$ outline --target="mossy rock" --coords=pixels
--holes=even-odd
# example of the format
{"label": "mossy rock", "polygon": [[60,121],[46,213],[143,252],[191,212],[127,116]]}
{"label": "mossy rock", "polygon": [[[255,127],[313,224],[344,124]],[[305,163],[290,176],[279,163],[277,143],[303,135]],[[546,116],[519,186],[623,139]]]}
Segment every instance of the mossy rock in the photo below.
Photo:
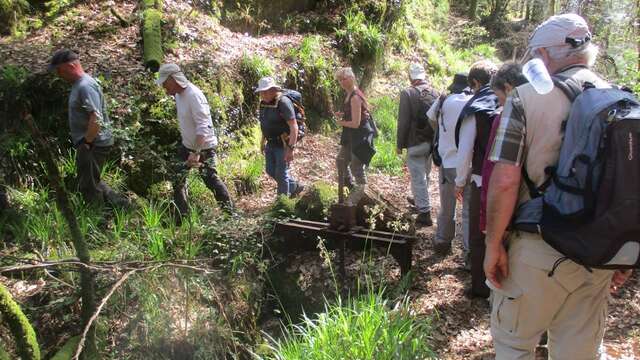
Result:
{"label": "mossy rock", "polygon": [[68,340],[63,346],[50,360],[71,360],[75,354],[78,344],[80,340],[80,336],[74,336]]}
{"label": "mossy rock", "polygon": [[317,182],[312,185],[308,191],[306,191],[298,201],[295,207],[295,211],[296,215],[304,219],[319,221],[326,221],[329,211],[331,205],[337,202],[338,198],[336,187],[325,182]]}
{"label": "mossy rock", "polygon": [[279,219],[286,218],[290,218],[294,216],[296,212],[295,208],[297,203],[296,199],[292,199],[285,195],[279,195],[268,213],[274,218]]}

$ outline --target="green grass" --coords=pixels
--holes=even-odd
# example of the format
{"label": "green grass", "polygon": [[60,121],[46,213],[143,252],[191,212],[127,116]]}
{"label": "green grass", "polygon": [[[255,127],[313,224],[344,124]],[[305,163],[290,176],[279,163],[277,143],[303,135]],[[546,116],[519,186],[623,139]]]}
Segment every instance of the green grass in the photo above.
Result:
{"label": "green grass", "polygon": [[271,346],[272,354],[262,357],[263,359],[284,360],[327,360],[342,359],[383,360],[435,358],[435,354],[430,350],[428,343],[430,324],[428,319],[421,319],[412,314],[406,299],[395,304],[391,304],[384,300],[382,292],[369,291],[367,295],[354,299],[350,299],[343,303],[339,298],[336,304],[326,304],[326,311],[314,319],[306,317],[302,324],[286,328],[284,340],[277,341]]}
{"label": "green grass", "polygon": [[225,152],[225,156],[219,164],[217,169],[221,177],[228,184],[236,184],[236,191],[243,194],[254,193],[258,191],[260,187],[259,181],[264,169],[264,157],[260,152],[260,144],[261,134],[259,126],[255,126],[249,131],[248,135],[244,136],[233,142]]}
{"label": "green grass", "polygon": [[370,165],[372,168],[380,170],[385,173],[391,175],[401,175],[403,171],[403,161],[401,157],[396,154],[396,140],[397,124],[398,104],[397,100],[388,96],[380,97],[371,101],[373,109],[373,115],[379,130],[379,136],[375,141],[376,153],[373,158]]}

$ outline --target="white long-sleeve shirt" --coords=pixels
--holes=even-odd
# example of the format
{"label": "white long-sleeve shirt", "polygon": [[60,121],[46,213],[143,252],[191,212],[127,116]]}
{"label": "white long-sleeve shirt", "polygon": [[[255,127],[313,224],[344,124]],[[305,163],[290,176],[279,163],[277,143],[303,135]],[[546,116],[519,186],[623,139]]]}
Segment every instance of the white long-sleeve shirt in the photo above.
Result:
{"label": "white long-sleeve shirt", "polygon": [[[213,126],[210,112],[210,108],[206,97],[199,88],[190,82],[182,92],[175,95],[176,105],[180,131],[183,145],[191,150],[200,150],[209,149],[217,145],[217,138]],[[198,135],[204,136],[204,145],[199,149],[197,148],[196,139]]]}
{"label": "white long-sleeve shirt", "polygon": [[461,112],[465,105],[472,96],[462,93],[458,94],[452,94],[447,97],[442,104],[439,117],[437,115],[438,105],[438,101],[434,102],[427,114],[434,127],[438,129],[438,152],[442,160],[442,168],[456,168],[458,164],[457,159],[457,154],[458,150],[455,143],[455,130],[457,121]]}
{"label": "white long-sleeve shirt", "polygon": [[467,185],[471,173],[471,182],[475,183],[477,187],[482,187],[482,177],[478,175],[472,174],[472,163],[474,151],[474,146],[476,135],[476,121],[475,114],[471,114],[464,118],[460,130],[459,141],[457,155],[456,177],[455,182],[457,187],[463,187]]}

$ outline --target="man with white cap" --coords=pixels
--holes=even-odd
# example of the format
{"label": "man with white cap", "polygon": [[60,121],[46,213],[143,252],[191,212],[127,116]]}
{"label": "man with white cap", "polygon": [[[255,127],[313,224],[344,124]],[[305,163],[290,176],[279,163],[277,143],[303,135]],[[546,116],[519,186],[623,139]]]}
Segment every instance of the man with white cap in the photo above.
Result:
{"label": "man with white cap", "polygon": [[264,77],[259,80],[258,86],[255,91],[260,97],[259,120],[262,133],[262,147],[265,157],[265,165],[267,174],[277,182],[277,194],[294,197],[300,193],[304,187],[296,182],[290,173],[290,164],[293,159],[298,135],[298,127],[293,103],[288,97],[283,95],[281,87],[277,85],[273,77]]}
{"label": "man with white cap", "polygon": [[226,212],[230,212],[232,208],[230,196],[226,186],[220,179],[215,168],[215,149],[217,145],[217,138],[214,130],[210,113],[210,109],[207,99],[200,89],[188,80],[177,64],[163,64],[159,70],[159,76],[155,83],[164,87],[167,94],[175,98],[178,120],[181,136],[181,142],[177,150],[177,157],[174,167],[174,177],[173,181],[174,201],[179,213],[178,222],[189,210],[187,199],[186,179],[190,168],[198,168],[201,177],[208,188],[212,191],[219,206]]}
{"label": "man with white cap", "polygon": [[413,196],[413,202],[418,212],[416,224],[427,226],[432,226],[431,209],[428,188],[431,165],[431,154],[434,135],[434,131],[427,118],[427,112],[438,97],[437,93],[430,87],[426,80],[426,73],[423,66],[417,63],[412,63],[409,68],[409,77],[412,85],[401,91],[400,96],[397,131],[397,154],[401,156],[403,149],[407,149],[407,165],[411,178],[411,189]]}
{"label": "man with white cap", "polygon": [[[562,124],[569,114],[571,102],[558,87],[545,94],[538,94],[532,84],[525,84],[513,90],[504,107],[501,120],[489,158],[496,163],[490,181],[488,197],[486,246],[484,270],[493,294],[491,328],[497,359],[534,359],[535,348],[542,333],[548,331],[549,357],[553,359],[599,359],[606,320],[607,300],[611,283],[619,287],[629,273],[593,269],[589,270],[570,260],[560,261],[563,256],[545,242],[539,234],[519,231],[506,232],[516,206],[530,199],[526,184],[522,180],[523,167],[533,183],[539,188],[546,180],[545,168],[556,165],[562,141]],[[537,28],[529,39],[527,55],[541,59],[550,74],[570,78],[582,84],[588,82],[597,87],[608,87],[607,83],[590,69],[595,60],[597,49],[590,41],[591,35],[584,19],[574,14],[565,14],[551,17]]]}

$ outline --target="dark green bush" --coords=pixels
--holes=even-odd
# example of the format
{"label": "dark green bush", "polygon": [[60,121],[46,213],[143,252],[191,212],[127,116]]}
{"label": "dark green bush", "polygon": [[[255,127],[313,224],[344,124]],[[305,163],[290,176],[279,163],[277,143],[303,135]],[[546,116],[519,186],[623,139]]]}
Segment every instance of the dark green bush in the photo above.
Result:
{"label": "dark green bush", "polygon": [[301,91],[307,116],[307,124],[310,130],[317,131],[327,124],[333,125],[333,122],[322,121],[328,117],[331,117],[338,94],[338,85],[333,75],[338,66],[338,61],[331,50],[321,42],[321,36],[306,36],[299,47],[290,51],[290,55],[293,65],[287,76],[286,86]]}

